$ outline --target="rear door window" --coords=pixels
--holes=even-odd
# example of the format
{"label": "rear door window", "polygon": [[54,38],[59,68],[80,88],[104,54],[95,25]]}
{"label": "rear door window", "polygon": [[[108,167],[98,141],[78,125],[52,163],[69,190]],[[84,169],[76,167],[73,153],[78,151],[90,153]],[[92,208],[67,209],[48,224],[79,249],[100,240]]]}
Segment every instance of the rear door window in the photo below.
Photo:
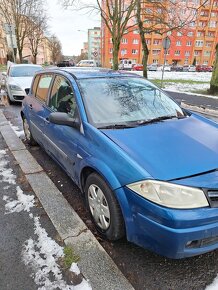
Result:
{"label": "rear door window", "polygon": [[36,94],[36,91],[40,76],[41,75],[37,75],[34,80],[34,82],[32,88],[32,94],[35,98]]}
{"label": "rear door window", "polygon": [[51,83],[53,77],[52,74],[42,74],[40,78],[36,92],[36,97],[41,101],[45,103],[47,98],[48,93]]}

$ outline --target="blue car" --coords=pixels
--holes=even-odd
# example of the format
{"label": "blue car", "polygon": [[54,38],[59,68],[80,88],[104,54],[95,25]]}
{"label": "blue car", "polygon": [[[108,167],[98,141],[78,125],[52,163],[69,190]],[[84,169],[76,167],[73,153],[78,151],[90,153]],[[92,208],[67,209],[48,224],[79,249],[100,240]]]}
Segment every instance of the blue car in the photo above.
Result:
{"label": "blue car", "polygon": [[218,248],[218,124],[199,115],[183,109],[157,87],[142,77],[129,73],[103,69],[64,68],[40,71],[35,75],[29,95],[24,98],[21,114],[26,138],[30,145],[38,143],[66,172],[79,187],[84,194],[89,212],[100,235],[109,240],[117,240],[125,236],[131,242],[170,258],[182,258],[201,254]]}

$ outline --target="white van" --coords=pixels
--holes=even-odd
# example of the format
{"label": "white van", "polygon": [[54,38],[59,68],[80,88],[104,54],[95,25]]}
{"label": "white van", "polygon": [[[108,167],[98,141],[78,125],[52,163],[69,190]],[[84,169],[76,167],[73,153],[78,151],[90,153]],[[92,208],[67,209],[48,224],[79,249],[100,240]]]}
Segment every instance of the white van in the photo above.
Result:
{"label": "white van", "polygon": [[118,68],[122,70],[131,70],[134,63],[133,62],[131,59],[121,59]]}
{"label": "white van", "polygon": [[96,67],[97,65],[95,61],[93,60],[82,60],[75,66],[82,67]]}

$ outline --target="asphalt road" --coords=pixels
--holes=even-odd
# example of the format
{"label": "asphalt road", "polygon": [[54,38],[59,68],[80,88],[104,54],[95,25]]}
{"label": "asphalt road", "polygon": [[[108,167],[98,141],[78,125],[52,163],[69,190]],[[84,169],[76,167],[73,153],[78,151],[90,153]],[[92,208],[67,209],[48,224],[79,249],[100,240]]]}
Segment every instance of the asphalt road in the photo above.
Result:
{"label": "asphalt road", "polygon": [[[213,279],[217,276],[218,270],[218,250],[196,257],[180,260],[173,260],[165,258],[138,247],[124,240],[113,243],[101,240],[97,235],[90,220],[90,218],[84,206],[84,202],[83,197],[77,187],[63,171],[41,148],[36,146],[28,149],[47,173],[68,201],[77,212],[87,225],[94,233],[106,250],[116,263],[120,269],[133,285],[135,289],[140,290],[144,289],[153,290],[187,290],[194,289],[198,290],[205,289],[206,285],[212,284]],[[22,123],[19,115],[20,109],[20,105],[13,105],[5,108],[5,114],[12,124],[21,128]]]}

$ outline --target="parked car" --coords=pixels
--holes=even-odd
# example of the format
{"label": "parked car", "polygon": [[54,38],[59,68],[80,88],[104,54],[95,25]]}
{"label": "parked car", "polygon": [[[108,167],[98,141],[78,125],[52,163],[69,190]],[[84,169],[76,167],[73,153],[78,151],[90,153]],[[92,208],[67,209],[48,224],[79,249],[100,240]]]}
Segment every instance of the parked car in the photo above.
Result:
{"label": "parked car", "polygon": [[38,71],[42,69],[42,66],[38,65],[28,64],[17,64],[11,63],[8,67],[6,79],[6,83],[5,85],[7,94],[10,102],[14,102],[16,101],[21,102],[29,91],[34,74]]}
{"label": "parked car", "polygon": [[120,70],[131,70],[134,63],[133,62],[131,59],[121,59],[119,64],[118,66]]}
{"label": "parked car", "polygon": [[75,66],[75,65],[73,61],[66,60],[64,60],[62,61],[58,63],[57,62],[57,67],[68,67]]}
{"label": "parked car", "polygon": [[143,65],[141,64],[135,64],[132,66],[132,70],[135,71],[143,71]]}
{"label": "parked car", "polygon": [[179,65],[172,65],[171,67],[171,71],[182,72],[183,70],[183,66]]}
{"label": "parked car", "polygon": [[202,65],[197,65],[196,67],[196,71],[199,72],[212,72],[213,71],[213,67],[212,66]]}
{"label": "parked car", "polygon": [[26,139],[30,144],[38,143],[67,173],[79,187],[85,196],[88,209],[95,225],[101,236],[110,240],[121,239],[125,234],[128,240],[153,251],[171,258],[181,258],[201,254],[218,248],[218,124],[202,116],[183,109],[160,89],[142,77],[131,73],[102,69],[84,70],[69,68],[40,71],[36,74],[29,94],[24,99],[21,113]]}
{"label": "parked car", "polygon": [[164,71],[171,71],[171,66],[169,65],[164,65],[166,66],[160,65],[162,66],[158,66],[157,69],[159,71],[163,71],[164,68]]}
{"label": "parked car", "polygon": [[193,65],[184,65],[183,67],[183,71],[186,72],[195,72],[196,71],[196,67]]}
{"label": "parked car", "polygon": [[95,60],[82,60],[75,66],[80,67],[97,67],[97,62],[96,64]]}
{"label": "parked car", "polygon": [[151,64],[147,66],[147,70],[150,71],[157,71],[158,66],[156,65],[158,64]]}

